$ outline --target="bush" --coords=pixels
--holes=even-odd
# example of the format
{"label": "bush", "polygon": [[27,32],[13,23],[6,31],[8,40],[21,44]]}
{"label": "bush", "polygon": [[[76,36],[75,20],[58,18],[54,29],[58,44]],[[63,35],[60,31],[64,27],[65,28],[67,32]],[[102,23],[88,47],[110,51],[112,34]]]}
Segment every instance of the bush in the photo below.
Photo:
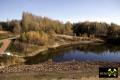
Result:
{"label": "bush", "polygon": [[20,52],[24,52],[27,47],[27,44],[19,41],[15,41],[13,44],[14,50]]}
{"label": "bush", "polygon": [[28,43],[41,45],[45,45],[48,41],[48,36],[45,32],[41,31],[40,32],[38,31],[28,31],[30,32],[23,33],[21,37],[22,39],[20,40],[27,42]]}

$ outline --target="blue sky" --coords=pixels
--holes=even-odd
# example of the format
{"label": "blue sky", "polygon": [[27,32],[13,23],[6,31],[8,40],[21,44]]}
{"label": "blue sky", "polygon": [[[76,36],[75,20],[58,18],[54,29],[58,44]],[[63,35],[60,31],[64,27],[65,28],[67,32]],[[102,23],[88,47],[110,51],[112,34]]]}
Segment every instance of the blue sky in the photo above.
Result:
{"label": "blue sky", "polygon": [[22,14],[24,11],[33,13],[34,14],[40,16],[46,16],[50,18],[59,20],[64,22],[69,21],[73,22],[86,21],[100,21],[109,23],[112,22],[119,24],[120,24],[120,0],[0,0],[0,21],[4,21],[14,19],[21,19],[22,15]]}

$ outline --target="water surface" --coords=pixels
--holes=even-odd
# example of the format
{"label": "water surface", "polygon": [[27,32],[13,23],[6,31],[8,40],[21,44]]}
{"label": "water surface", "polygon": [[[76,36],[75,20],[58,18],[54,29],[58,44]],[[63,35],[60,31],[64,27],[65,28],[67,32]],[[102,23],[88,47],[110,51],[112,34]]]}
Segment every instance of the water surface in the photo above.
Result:
{"label": "water surface", "polygon": [[54,49],[56,50],[51,50],[44,52],[41,54],[41,53],[33,57],[27,58],[27,59],[26,63],[29,64],[36,64],[42,62],[44,62],[50,59],[51,59],[56,62],[73,61],[71,60],[84,61],[96,61],[111,62],[120,62],[120,46],[111,45],[107,45],[103,44],[105,45],[78,45],[70,47],[64,48]]}

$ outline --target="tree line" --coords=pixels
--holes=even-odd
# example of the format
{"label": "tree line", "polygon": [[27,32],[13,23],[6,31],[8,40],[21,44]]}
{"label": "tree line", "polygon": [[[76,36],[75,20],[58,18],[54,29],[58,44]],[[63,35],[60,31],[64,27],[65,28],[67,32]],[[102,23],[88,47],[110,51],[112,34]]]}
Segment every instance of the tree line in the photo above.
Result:
{"label": "tree line", "polygon": [[[0,22],[0,30],[4,30],[9,31],[16,34],[20,34],[21,35],[20,40],[24,42],[28,42],[31,43],[35,42],[35,44],[40,44],[45,42],[48,41],[48,36],[52,34],[58,34],[73,35],[85,37],[85,36],[90,37],[92,36],[97,37],[116,38],[115,39],[120,37],[120,25],[114,24],[115,23],[108,24],[104,22],[87,22],[89,21],[84,22],[72,23],[68,22],[64,23],[57,20],[53,20],[47,17],[36,16],[32,14],[27,12],[23,12],[22,19],[23,20],[15,20],[4,22]],[[40,41],[42,42],[39,42]]]}

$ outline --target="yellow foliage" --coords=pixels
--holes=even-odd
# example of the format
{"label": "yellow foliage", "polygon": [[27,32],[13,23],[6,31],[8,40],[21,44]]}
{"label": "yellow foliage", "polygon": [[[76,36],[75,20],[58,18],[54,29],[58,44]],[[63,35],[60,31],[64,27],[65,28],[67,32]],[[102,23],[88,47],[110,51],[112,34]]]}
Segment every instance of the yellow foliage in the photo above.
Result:
{"label": "yellow foliage", "polygon": [[46,44],[47,40],[48,42],[48,35],[46,33],[37,31],[30,31],[25,34],[28,42],[30,43],[39,44],[43,45]]}

